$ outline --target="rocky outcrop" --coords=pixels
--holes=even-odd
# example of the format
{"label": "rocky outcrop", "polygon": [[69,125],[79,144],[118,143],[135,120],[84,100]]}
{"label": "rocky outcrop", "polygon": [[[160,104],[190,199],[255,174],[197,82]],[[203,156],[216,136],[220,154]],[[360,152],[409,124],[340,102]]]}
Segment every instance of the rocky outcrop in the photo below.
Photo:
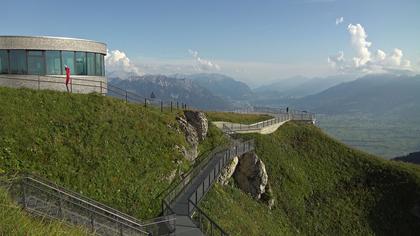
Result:
{"label": "rocky outcrop", "polygon": [[207,135],[208,129],[208,122],[206,117],[203,112],[193,111],[185,111],[183,116],[176,117],[180,128],[184,134],[186,138],[186,140],[190,146],[189,148],[183,147],[178,147],[185,157],[190,161],[194,161],[198,154],[198,145],[200,141],[204,140]]}
{"label": "rocky outcrop", "polygon": [[195,129],[196,130],[199,141],[203,141],[207,135],[208,129],[208,121],[205,114],[203,112],[193,111],[187,110],[189,111],[185,111],[184,114],[188,123],[192,125]]}
{"label": "rocky outcrop", "polygon": [[222,170],[218,180],[218,182],[222,184],[223,185],[225,185],[229,183],[229,179],[231,178],[235,171],[238,163],[239,161],[238,157],[234,157],[230,163]]}
{"label": "rocky outcrop", "polygon": [[235,181],[239,188],[248,193],[253,197],[257,199],[261,199],[262,194],[266,193],[266,187],[268,183],[268,176],[264,164],[258,157],[254,152],[250,152],[243,155],[239,158],[239,162],[233,175]]}

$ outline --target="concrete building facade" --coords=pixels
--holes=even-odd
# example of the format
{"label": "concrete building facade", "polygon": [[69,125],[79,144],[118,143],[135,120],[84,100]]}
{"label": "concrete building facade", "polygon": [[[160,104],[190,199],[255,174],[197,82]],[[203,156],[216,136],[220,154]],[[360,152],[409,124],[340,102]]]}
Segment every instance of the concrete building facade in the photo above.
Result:
{"label": "concrete building facade", "polygon": [[81,93],[88,93],[93,92],[106,93],[107,89],[107,81],[105,75],[105,67],[104,58],[107,52],[106,44],[89,40],[69,38],[34,36],[0,36],[0,86],[15,87],[24,87],[36,89],[49,89],[63,91],[67,90],[65,83],[65,66],[70,67],[71,77],[71,82],[68,87],[72,92]]}

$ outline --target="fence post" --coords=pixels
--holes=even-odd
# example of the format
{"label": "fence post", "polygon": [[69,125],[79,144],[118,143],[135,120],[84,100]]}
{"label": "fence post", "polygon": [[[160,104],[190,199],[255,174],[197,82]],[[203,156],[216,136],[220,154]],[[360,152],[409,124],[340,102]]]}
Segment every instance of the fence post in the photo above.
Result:
{"label": "fence post", "polygon": [[126,104],[128,101],[128,94],[126,90],[125,92],[125,96]]}
{"label": "fence post", "polygon": [[173,102],[171,100],[170,106],[170,110],[172,113],[173,107]]}
{"label": "fence post", "polygon": [[147,105],[147,98],[145,98],[144,101],[144,106],[146,109]]}
{"label": "fence post", "polygon": [[163,112],[163,102],[162,100],[160,106],[161,104],[161,112]]}

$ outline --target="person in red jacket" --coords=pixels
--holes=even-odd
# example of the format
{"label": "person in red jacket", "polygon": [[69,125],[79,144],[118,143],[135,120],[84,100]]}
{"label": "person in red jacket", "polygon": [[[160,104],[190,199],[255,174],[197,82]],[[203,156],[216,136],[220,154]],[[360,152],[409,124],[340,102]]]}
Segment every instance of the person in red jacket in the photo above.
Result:
{"label": "person in red jacket", "polygon": [[71,73],[70,69],[66,64],[65,69],[66,74],[66,78],[65,85],[66,83],[67,92],[69,92],[68,83],[69,85],[70,79],[70,73]]}

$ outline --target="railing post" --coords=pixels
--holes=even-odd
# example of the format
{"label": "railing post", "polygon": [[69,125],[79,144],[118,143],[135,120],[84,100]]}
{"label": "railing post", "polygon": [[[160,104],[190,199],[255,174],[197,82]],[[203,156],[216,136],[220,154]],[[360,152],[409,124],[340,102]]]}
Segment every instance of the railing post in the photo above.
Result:
{"label": "railing post", "polygon": [[126,90],[125,92],[125,96],[126,104],[128,101],[128,94]]}
{"label": "railing post", "polygon": [[91,223],[90,221],[91,225],[92,232],[95,232],[94,218],[92,213],[91,213],[90,217]]}
{"label": "railing post", "polygon": [[120,236],[123,236],[123,228],[121,223],[119,223],[119,228]]}
{"label": "railing post", "polygon": [[160,102],[161,112],[163,112],[163,101]]}
{"label": "railing post", "polygon": [[172,113],[173,107],[173,102],[171,100],[170,106],[170,110]]}
{"label": "railing post", "polygon": [[22,187],[23,201],[23,207],[24,209],[27,208],[26,195],[26,190],[25,186],[26,182],[26,178],[24,177],[22,180],[22,184],[21,182]]}
{"label": "railing post", "polygon": [[[195,191],[195,204],[197,204],[197,199],[198,191]],[[203,184],[203,188],[204,190],[204,186]],[[204,183],[204,182],[203,181],[203,183]]]}
{"label": "railing post", "polygon": [[144,106],[146,109],[147,105],[147,98],[145,98],[144,101]]}

